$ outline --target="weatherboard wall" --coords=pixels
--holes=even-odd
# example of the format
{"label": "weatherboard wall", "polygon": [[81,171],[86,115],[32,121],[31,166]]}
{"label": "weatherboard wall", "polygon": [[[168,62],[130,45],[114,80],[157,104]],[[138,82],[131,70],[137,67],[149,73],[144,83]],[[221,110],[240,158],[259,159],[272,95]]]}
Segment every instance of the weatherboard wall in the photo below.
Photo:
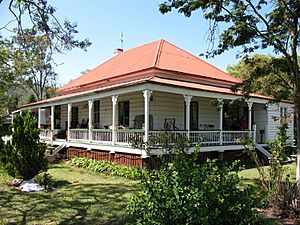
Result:
{"label": "weatherboard wall", "polygon": [[266,140],[267,130],[267,116],[268,118],[266,107],[265,109],[265,105],[258,104],[254,104],[253,106],[254,114],[254,122],[256,125],[256,141],[259,143],[264,143],[267,139]]}
{"label": "weatherboard wall", "polygon": [[[278,131],[278,127],[280,126],[281,122],[280,118],[281,114],[280,108],[282,107],[287,108],[287,112],[289,116],[290,115],[293,113],[293,108],[291,104],[279,104],[273,103],[275,104],[269,104],[267,108],[267,117],[268,115],[267,122],[268,120],[267,128],[268,132],[267,133],[267,140],[269,141],[275,139]],[[293,144],[294,139],[293,130],[294,130],[293,121],[291,118],[288,123],[287,137],[288,135],[289,137],[289,144]]]}

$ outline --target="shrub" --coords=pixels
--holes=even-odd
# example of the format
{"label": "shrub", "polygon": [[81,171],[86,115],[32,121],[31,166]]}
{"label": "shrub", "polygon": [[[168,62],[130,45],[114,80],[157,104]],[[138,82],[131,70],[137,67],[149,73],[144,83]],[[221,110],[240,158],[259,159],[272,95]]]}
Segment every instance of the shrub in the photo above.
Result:
{"label": "shrub", "polygon": [[71,159],[71,163],[79,167],[85,168],[94,172],[99,172],[104,173],[109,175],[113,175],[123,177],[128,179],[137,180],[141,178],[142,176],[143,170],[139,168],[122,166],[123,165],[117,165],[114,163],[109,161],[101,160],[95,160],[84,157],[76,157]]}
{"label": "shrub", "polygon": [[12,140],[7,142],[4,147],[0,152],[0,161],[3,165],[3,167],[8,173],[10,175],[17,178],[21,178],[26,180],[31,179],[39,173],[47,170],[47,160],[45,157],[45,152],[46,146],[39,142],[39,137],[40,131],[37,127],[37,122],[34,117],[33,112],[29,111],[27,112],[23,112],[22,115],[17,115],[12,125],[13,131],[12,136]]}
{"label": "shrub", "polygon": [[284,215],[291,218],[298,219],[300,218],[300,189],[297,183],[285,182],[281,184],[281,188],[279,194],[278,192],[276,204],[278,206],[282,213]]}
{"label": "shrub", "polygon": [[201,165],[197,164],[197,152],[192,156],[187,155],[185,151],[180,148],[177,152],[173,150],[172,162],[166,162],[159,169],[151,171],[146,171],[141,181],[141,191],[135,196],[134,196],[128,206],[128,211],[137,224],[155,224],[159,225],[170,224],[194,225],[199,224],[259,224],[260,218],[254,209],[258,204],[259,200],[253,187],[248,187],[244,189],[238,188],[240,182],[237,172],[239,169],[236,162],[230,166],[226,165],[218,165],[216,161],[207,161]]}

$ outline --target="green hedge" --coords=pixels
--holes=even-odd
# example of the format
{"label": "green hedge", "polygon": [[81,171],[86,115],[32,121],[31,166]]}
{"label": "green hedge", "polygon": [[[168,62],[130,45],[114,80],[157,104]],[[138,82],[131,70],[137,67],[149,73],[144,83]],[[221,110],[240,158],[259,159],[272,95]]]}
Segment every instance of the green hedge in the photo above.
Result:
{"label": "green hedge", "polygon": [[114,176],[118,176],[133,180],[140,180],[143,174],[143,170],[139,168],[129,167],[118,165],[112,162],[104,160],[95,160],[84,157],[76,157],[71,159],[71,163],[76,166],[80,167],[85,168],[94,172],[98,172],[103,173]]}

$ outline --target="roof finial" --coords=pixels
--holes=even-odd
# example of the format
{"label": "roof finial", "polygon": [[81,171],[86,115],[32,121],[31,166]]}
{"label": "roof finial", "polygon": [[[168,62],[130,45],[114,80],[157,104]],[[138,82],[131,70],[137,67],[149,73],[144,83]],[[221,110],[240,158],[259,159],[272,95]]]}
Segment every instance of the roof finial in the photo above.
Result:
{"label": "roof finial", "polygon": [[120,48],[123,49],[123,45],[124,41],[123,36],[123,32],[121,32],[121,41],[120,39],[121,44]]}

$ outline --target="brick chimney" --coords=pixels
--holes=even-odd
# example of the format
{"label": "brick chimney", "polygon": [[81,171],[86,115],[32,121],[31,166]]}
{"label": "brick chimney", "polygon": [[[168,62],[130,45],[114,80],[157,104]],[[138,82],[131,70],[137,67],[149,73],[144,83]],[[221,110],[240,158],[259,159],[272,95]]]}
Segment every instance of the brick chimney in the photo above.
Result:
{"label": "brick chimney", "polygon": [[118,48],[114,50],[114,55],[117,55],[123,52],[123,49],[119,48]]}

